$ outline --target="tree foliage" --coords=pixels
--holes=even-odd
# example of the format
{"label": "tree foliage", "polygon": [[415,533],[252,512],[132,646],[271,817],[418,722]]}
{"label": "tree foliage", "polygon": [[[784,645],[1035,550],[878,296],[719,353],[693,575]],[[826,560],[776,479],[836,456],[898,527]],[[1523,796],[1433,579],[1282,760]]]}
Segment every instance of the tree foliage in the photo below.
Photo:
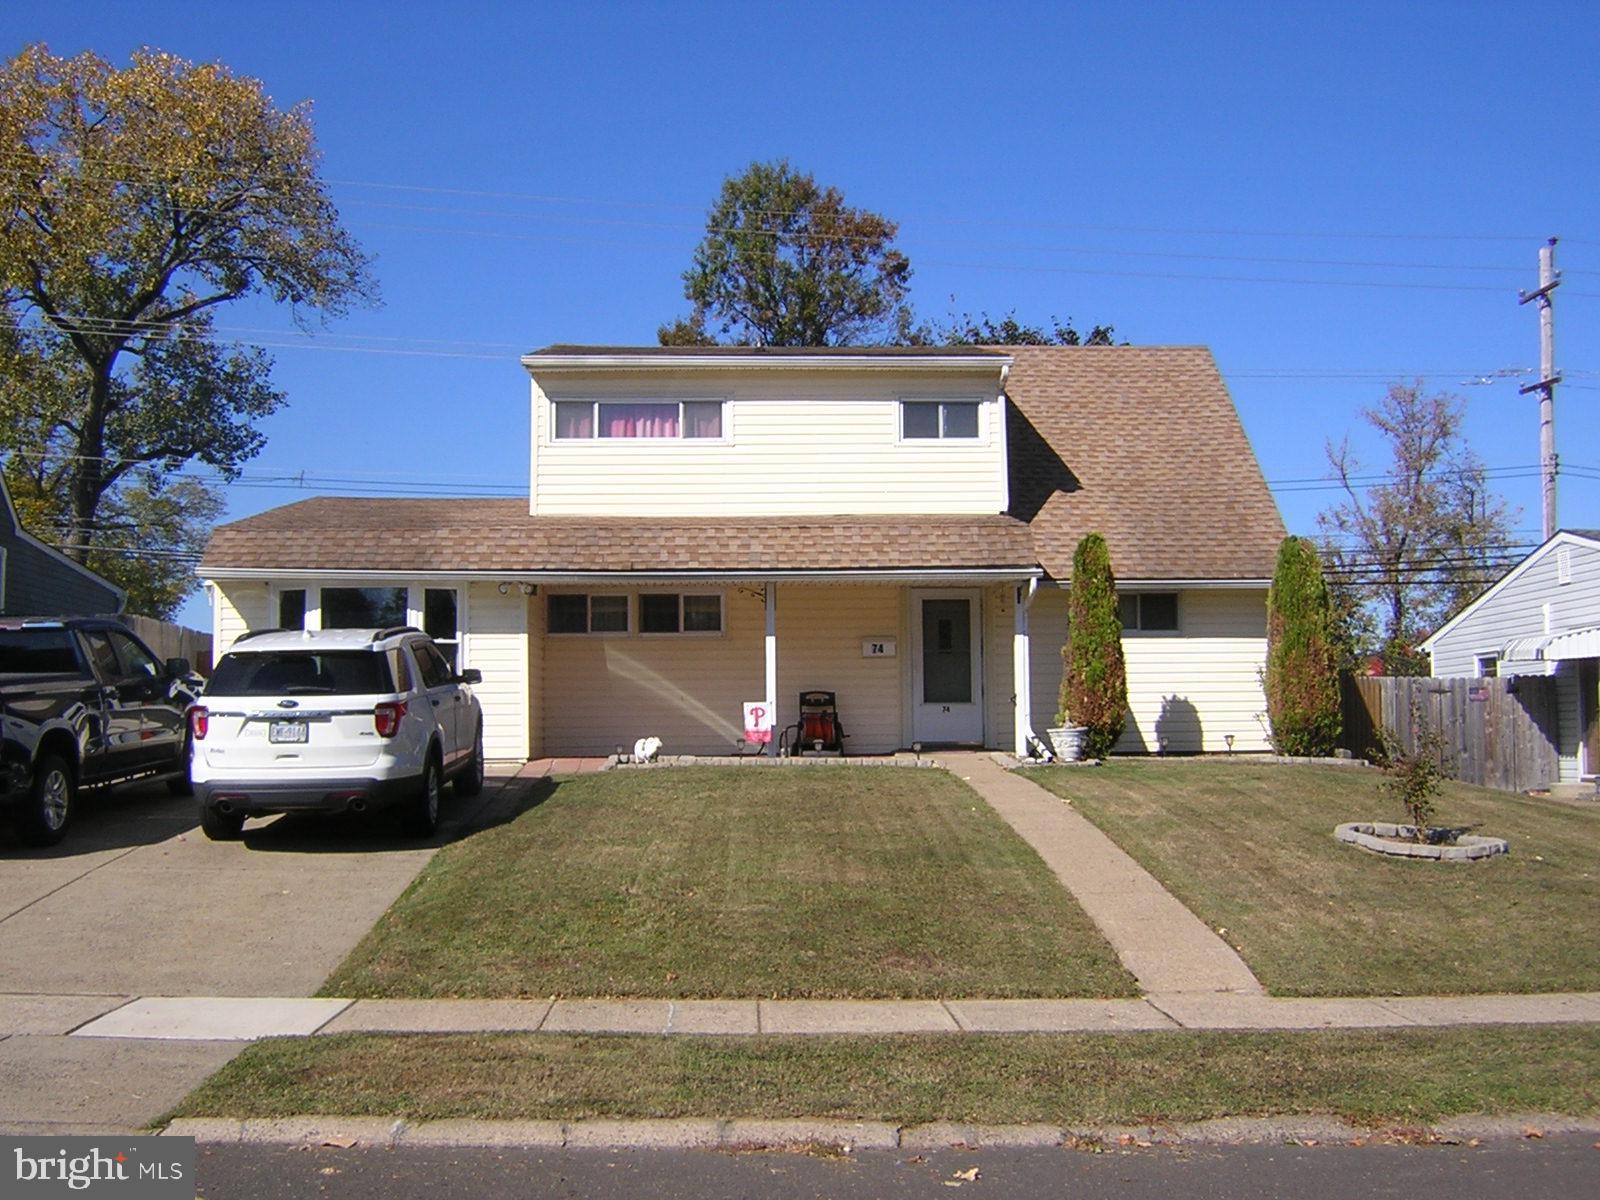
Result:
{"label": "tree foliage", "polygon": [[1064,671],[1057,723],[1084,726],[1084,755],[1088,758],[1106,758],[1126,727],[1127,689],[1116,585],[1107,544],[1099,532],[1086,535],[1075,548],[1069,603],[1069,627],[1067,644],[1063,647]]}
{"label": "tree foliage", "polygon": [[1335,637],[1329,593],[1315,547],[1308,539],[1290,536],[1281,543],[1273,581],[1268,594],[1268,647],[1264,684],[1273,744],[1280,754],[1296,756],[1326,756],[1336,747],[1342,724]]}
{"label": "tree foliage", "polygon": [[123,70],[91,53],[60,59],[41,45],[26,48],[0,70],[0,303],[9,335],[0,349],[0,410],[7,445],[39,497],[64,513],[66,551],[81,562],[90,558],[107,524],[101,507],[143,511],[160,496],[187,495],[180,507],[193,519],[207,510],[192,488],[164,491],[163,477],[195,459],[231,479],[264,442],[253,424],[284,402],[269,383],[269,356],[220,344],[211,320],[216,307],[252,294],[330,316],[375,297],[368,261],[344,229],[320,179],[308,104],[279,111],[256,80],[152,50],[140,51]]}
{"label": "tree foliage", "polygon": [[1340,593],[1335,605],[1347,614],[1352,645],[1381,650],[1387,674],[1426,674],[1428,662],[1415,648],[1426,635],[1456,613],[1497,576],[1505,565],[1512,517],[1504,501],[1490,492],[1484,465],[1462,438],[1465,401],[1443,392],[1425,396],[1420,381],[1412,386],[1393,384],[1378,407],[1362,409],[1362,417],[1383,437],[1390,460],[1379,483],[1368,485],[1347,440],[1326,450],[1345,497],[1320,515],[1317,522],[1326,539],[1329,570]]}
{"label": "tree foliage", "polygon": [[1115,332],[1111,325],[1093,325],[1086,334],[1081,334],[1069,320],[1065,323],[1052,316],[1048,325],[1030,325],[1019,320],[1013,310],[996,319],[985,312],[975,316],[969,313],[941,322],[933,322],[919,326],[909,340],[917,344],[957,346],[1015,346],[1038,345],[1071,346],[1097,346],[1114,344]]}
{"label": "tree foliage", "polygon": [[751,164],[743,173],[727,178],[707,217],[706,232],[683,279],[692,313],[660,328],[657,335],[663,345],[703,344],[718,341],[771,346],[836,346],[891,340],[909,320],[904,304],[911,274],[909,258],[894,245],[898,224],[869,210],[848,207],[837,188],[819,186],[813,177],[781,161]]}

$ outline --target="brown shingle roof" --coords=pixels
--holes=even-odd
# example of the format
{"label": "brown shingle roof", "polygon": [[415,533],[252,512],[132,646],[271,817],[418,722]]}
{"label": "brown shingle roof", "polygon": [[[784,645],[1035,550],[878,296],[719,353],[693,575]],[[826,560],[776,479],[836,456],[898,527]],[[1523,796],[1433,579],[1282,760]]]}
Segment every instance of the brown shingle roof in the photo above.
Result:
{"label": "brown shingle roof", "polygon": [[308,571],[354,568],[388,571],[727,571],[998,567],[1042,565],[1053,578],[1070,580],[1072,551],[1083,534],[1096,529],[1107,537],[1121,579],[1260,579],[1269,577],[1284,527],[1210,352],[1202,347],[1006,347],[1014,362],[1007,384],[1011,505],[1010,516],[826,516],[776,519],[532,517],[523,499],[324,498],[299,502],[215,529],[200,574],[220,568]]}
{"label": "brown shingle roof", "polygon": [[311,571],[354,568],[385,571],[723,571],[1027,567],[1035,563],[1028,526],[1008,516],[902,517],[708,518],[532,517],[524,500],[469,499],[317,498],[282,507],[215,529],[199,573],[218,568]]}
{"label": "brown shingle roof", "polygon": [[1117,575],[1123,579],[1233,579],[1270,577],[1285,528],[1210,352],[1205,347],[1016,347],[1007,390],[1013,406],[1010,434],[1012,514],[1030,522],[1040,563],[1053,578],[1069,580],[1075,543],[1088,531],[1106,535]]}

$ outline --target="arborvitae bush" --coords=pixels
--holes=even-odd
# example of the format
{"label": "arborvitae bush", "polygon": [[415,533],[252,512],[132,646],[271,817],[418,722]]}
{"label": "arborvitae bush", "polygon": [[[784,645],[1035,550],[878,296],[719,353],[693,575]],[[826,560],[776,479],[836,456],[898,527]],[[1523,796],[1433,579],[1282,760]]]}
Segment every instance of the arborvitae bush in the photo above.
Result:
{"label": "arborvitae bush", "polygon": [[1057,724],[1073,724],[1086,728],[1083,750],[1085,758],[1105,758],[1123,733],[1126,723],[1127,689],[1116,588],[1106,541],[1099,533],[1090,533],[1084,537],[1075,550],[1069,604],[1069,633],[1063,651],[1064,671]]}
{"label": "arborvitae bush", "polygon": [[1326,756],[1336,748],[1342,725],[1336,651],[1330,599],[1317,550],[1308,539],[1291,536],[1282,541],[1268,598],[1268,651],[1264,682],[1273,743],[1279,754],[1295,756]]}

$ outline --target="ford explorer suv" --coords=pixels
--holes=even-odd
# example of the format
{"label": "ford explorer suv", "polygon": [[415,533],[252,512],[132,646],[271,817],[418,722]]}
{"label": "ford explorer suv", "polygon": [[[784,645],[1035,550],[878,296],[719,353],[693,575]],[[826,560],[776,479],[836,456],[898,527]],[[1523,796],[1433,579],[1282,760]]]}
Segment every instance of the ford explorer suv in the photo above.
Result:
{"label": "ford explorer suv", "polygon": [[360,813],[398,806],[408,833],[429,837],[438,824],[441,786],[449,779],[459,797],[478,794],[483,784],[482,712],[470,686],[482,681],[478,670],[455,673],[433,640],[414,627],[310,631],[262,631],[240,637],[218,663],[200,701],[190,712],[189,727],[193,750],[190,772],[205,834],[215,840],[238,839],[246,818],[279,813]]}
{"label": "ford explorer suv", "polygon": [[8,816],[20,840],[33,845],[53,845],[63,839],[77,812],[80,789],[164,776],[173,792],[187,790],[185,715],[200,687],[186,659],[160,660],[121,623],[107,618],[0,618],[0,815]]}

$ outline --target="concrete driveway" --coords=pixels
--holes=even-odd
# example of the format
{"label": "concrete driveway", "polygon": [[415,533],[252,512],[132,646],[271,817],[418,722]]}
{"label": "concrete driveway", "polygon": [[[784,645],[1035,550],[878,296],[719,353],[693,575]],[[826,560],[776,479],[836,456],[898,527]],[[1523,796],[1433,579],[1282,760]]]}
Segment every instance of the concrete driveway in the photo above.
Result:
{"label": "concrete driveway", "polygon": [[470,802],[446,794],[441,831],[426,844],[404,837],[389,815],[330,820],[280,818],[248,824],[243,842],[213,844],[199,832],[194,800],[169,796],[161,783],[86,797],[74,827],[61,845],[40,851],[0,839],[0,1080],[0,1129],[52,1130],[138,1126],[156,1117],[240,1049],[238,1043],[98,1041],[63,1036],[81,1024],[139,995],[304,996],[313,993],[440,847],[486,822],[510,800],[502,775]]}

